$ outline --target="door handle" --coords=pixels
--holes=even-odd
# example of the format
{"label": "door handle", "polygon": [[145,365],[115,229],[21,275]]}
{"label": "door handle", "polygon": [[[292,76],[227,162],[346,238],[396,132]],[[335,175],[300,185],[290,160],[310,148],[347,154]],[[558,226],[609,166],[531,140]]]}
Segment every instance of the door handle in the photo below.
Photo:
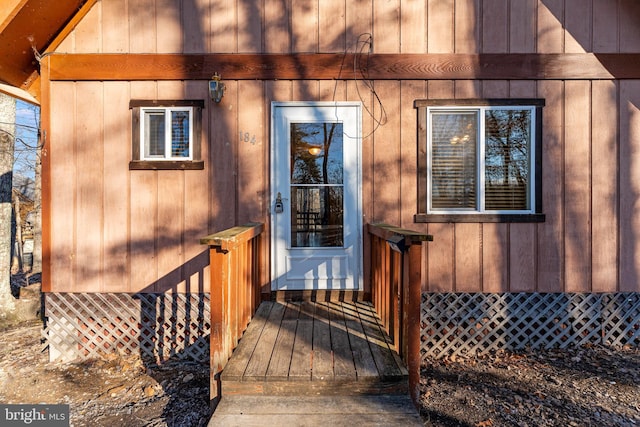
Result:
{"label": "door handle", "polygon": [[282,213],[284,209],[282,199],[281,194],[282,193],[278,192],[275,203],[274,208],[275,213]]}

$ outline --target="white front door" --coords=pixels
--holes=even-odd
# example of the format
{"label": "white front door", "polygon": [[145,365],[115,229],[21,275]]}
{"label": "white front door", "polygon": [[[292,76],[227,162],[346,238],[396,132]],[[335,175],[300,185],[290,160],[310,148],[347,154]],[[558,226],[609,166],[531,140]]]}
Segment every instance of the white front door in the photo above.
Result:
{"label": "white front door", "polygon": [[271,162],[272,190],[271,212],[272,224],[272,290],[361,289],[362,258],[361,253],[361,173],[360,162],[361,128],[361,103],[304,103],[272,103],[272,158]]}

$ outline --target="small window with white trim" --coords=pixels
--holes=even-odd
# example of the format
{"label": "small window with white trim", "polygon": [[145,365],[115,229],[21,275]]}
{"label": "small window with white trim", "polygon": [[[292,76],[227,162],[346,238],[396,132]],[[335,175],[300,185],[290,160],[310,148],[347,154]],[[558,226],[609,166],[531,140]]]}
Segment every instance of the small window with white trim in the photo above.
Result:
{"label": "small window with white trim", "polygon": [[130,104],[133,117],[132,142],[132,161],[129,169],[203,169],[203,163],[200,158],[201,112],[204,105],[203,101],[190,101],[186,100],[174,101],[136,101],[132,100]]}
{"label": "small window with white trim", "polygon": [[545,220],[541,210],[541,111],[544,101],[536,100],[460,100],[415,101],[419,116],[419,151],[425,157],[419,160],[419,193],[420,204],[416,222],[537,222]]}

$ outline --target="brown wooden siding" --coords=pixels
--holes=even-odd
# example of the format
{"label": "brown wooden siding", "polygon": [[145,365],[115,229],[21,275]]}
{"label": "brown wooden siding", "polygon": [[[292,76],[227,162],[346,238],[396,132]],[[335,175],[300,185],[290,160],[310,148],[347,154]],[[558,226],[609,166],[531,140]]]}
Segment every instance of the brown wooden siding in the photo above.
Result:
{"label": "brown wooden siding", "polygon": [[[367,90],[363,80],[226,80],[227,91],[220,105],[208,101],[206,80],[44,82],[43,112],[48,131],[49,206],[51,266],[50,290],[61,292],[113,292],[208,291],[207,267],[199,237],[248,221],[265,222],[268,239],[270,101],[362,100],[364,106],[362,159],[364,222],[385,221],[435,236],[423,254],[423,290],[471,292],[537,291],[541,292],[640,291],[640,222],[636,207],[640,189],[640,76],[635,80],[477,80],[467,77],[456,80],[383,80],[372,82],[376,93]],[[56,50],[65,53],[368,53],[381,54],[640,53],[640,4],[635,0],[557,0],[321,1],[105,0],[98,2]],[[469,223],[413,223],[419,196],[416,189],[417,156],[415,99],[482,98],[541,98],[545,100],[543,131],[543,210],[547,221],[533,224]],[[131,153],[131,116],[129,99],[206,99],[202,124],[204,170],[172,171],[137,171],[128,169]],[[268,244],[262,259],[268,262]]]}

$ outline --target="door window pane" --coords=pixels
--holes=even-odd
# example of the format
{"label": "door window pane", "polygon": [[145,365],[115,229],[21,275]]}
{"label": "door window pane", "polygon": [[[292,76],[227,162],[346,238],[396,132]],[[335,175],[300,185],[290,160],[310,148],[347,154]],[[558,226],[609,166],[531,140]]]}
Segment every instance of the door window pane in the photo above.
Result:
{"label": "door window pane", "polygon": [[292,123],[291,128],[291,184],[343,184],[343,148],[342,144],[343,128],[342,123]]}
{"label": "door window pane", "polygon": [[344,242],[343,223],[343,186],[291,186],[291,247],[342,247]]}

